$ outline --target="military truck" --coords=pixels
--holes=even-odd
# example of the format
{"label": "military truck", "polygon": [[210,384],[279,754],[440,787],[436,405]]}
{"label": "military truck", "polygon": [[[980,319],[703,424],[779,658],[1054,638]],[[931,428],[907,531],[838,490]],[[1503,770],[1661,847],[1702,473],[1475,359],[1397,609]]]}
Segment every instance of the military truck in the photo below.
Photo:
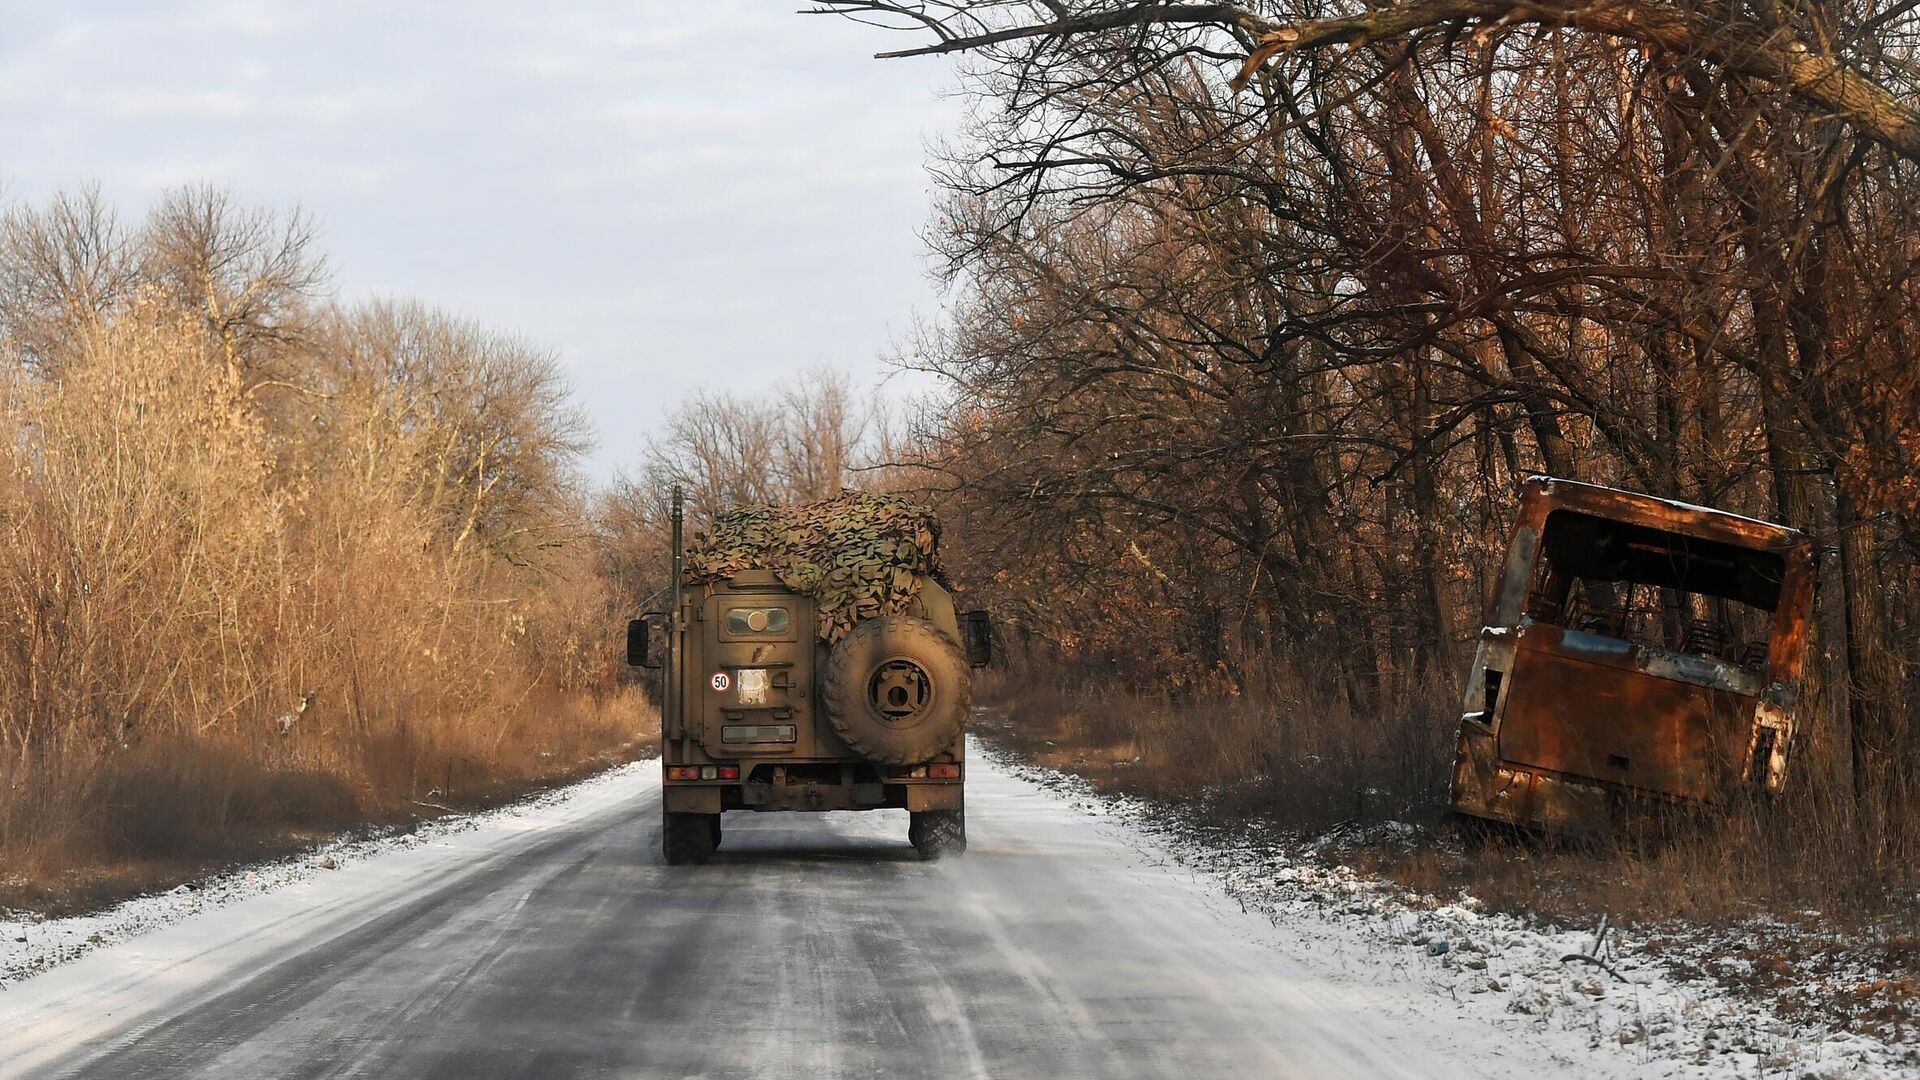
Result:
{"label": "military truck", "polygon": [[[627,663],[662,668],[663,852],[668,864],[707,863],[721,843],[723,813],[903,809],[909,813],[908,839],[923,860],[958,854],[966,848],[964,738],[971,697],[971,670],[991,660],[991,628],[985,611],[959,612],[937,565],[937,526],[931,514],[898,497],[856,493],[801,507],[746,507],[716,516],[712,531],[683,552],[682,496],[676,487],[671,500],[672,597],[667,611],[645,613],[628,624]],[[656,629],[665,640],[659,658],[652,655]]]}

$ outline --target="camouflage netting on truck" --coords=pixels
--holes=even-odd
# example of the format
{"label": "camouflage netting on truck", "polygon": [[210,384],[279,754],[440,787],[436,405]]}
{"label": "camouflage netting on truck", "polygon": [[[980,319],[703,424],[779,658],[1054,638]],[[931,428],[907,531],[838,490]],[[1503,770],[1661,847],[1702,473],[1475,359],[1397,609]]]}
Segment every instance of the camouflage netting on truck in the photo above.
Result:
{"label": "camouflage netting on truck", "polygon": [[848,492],[830,500],[791,506],[753,506],[718,515],[711,536],[697,537],[686,557],[685,582],[692,587],[724,581],[743,569],[772,570],[787,587],[812,599],[818,608],[817,636],[830,644],[839,642],[860,620],[904,613],[926,576],[937,576],[938,527],[931,512],[899,496]]}

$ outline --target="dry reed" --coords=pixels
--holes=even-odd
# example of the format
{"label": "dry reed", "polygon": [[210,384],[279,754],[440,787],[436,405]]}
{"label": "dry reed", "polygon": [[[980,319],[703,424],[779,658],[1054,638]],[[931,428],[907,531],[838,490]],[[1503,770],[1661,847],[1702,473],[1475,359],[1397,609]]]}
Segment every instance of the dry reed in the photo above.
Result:
{"label": "dry reed", "polygon": [[615,671],[611,592],[598,569],[586,506],[565,469],[564,388],[548,362],[415,308],[377,309],[378,319],[308,313],[297,333],[283,321],[252,345],[178,300],[145,287],[109,312],[77,321],[51,364],[11,366],[0,382],[0,798],[0,905],[71,909],[368,821],[390,821],[482,803],[632,752],[655,721],[644,694]]}

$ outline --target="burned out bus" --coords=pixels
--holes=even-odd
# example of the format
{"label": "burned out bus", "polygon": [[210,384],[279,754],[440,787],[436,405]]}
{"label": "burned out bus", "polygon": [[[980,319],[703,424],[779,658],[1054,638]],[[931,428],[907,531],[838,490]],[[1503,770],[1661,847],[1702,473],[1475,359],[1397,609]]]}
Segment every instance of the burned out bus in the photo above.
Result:
{"label": "burned out bus", "polygon": [[1452,784],[1452,808],[1461,815],[1556,832],[1589,833],[1612,830],[1634,815],[1676,804],[1714,804],[1741,787],[1777,793],[1785,783],[1800,718],[1803,674],[1808,657],[1815,584],[1814,546],[1806,534],[1775,524],[1637,493],[1537,476],[1522,484],[1520,509],[1496,596],[1468,680]]}

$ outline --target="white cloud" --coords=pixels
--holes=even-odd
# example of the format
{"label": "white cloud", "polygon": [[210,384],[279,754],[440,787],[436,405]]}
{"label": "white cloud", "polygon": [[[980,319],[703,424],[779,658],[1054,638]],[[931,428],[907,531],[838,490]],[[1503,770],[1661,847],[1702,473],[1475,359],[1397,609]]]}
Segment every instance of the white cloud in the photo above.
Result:
{"label": "white cloud", "polygon": [[456,4],[133,2],[73,2],[17,18],[0,48],[0,129],[10,132],[4,190],[29,199],[96,178],[133,214],[164,187],[198,179],[231,185],[252,201],[303,206],[321,219],[343,293],[411,293],[560,348],[602,430],[601,472],[630,457],[640,434],[674,398],[701,382],[760,382],[789,367],[827,359],[874,372],[874,356],[932,300],[915,232],[927,213],[922,144],[956,125],[961,106],[937,96],[954,78],[942,62],[870,60],[885,43],[873,31],[837,20],[801,17],[765,0],[585,2],[540,10],[500,0]]}

